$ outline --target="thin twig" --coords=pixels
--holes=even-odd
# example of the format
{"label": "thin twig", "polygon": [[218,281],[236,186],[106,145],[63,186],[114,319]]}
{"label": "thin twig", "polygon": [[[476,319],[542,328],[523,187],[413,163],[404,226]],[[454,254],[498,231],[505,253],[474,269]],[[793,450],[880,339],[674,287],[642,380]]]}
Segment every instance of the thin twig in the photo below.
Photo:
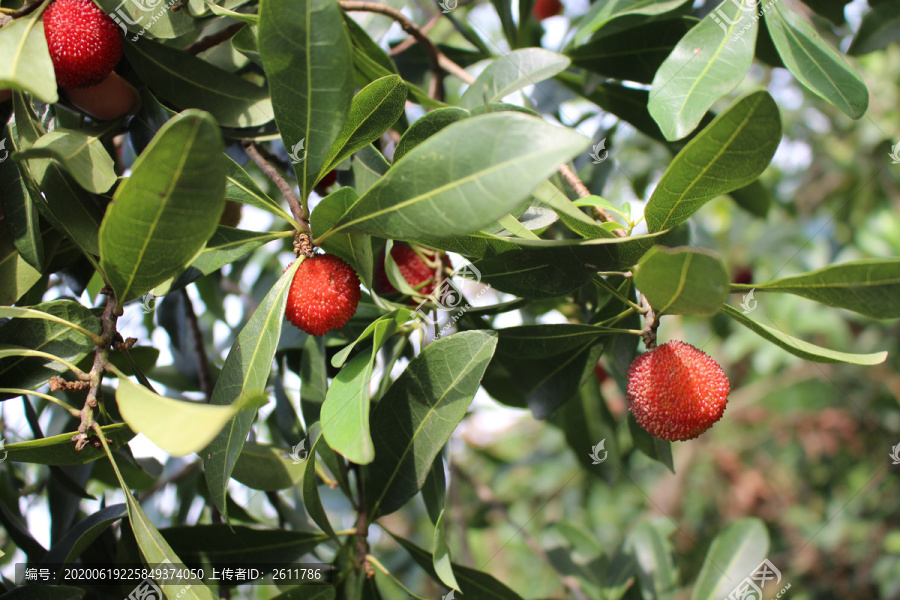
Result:
{"label": "thin twig", "polygon": [[245,23],[239,22],[228,27],[222,30],[200,39],[184,47],[183,50],[189,54],[196,55],[208,49],[216,46],[226,41],[231,38],[244,27]]}
{"label": "thin twig", "polygon": [[190,329],[197,368],[200,387],[206,399],[207,404],[211,403],[214,386],[212,375],[210,371],[208,357],[205,348],[203,335],[191,300],[187,292],[186,288],[182,288],[181,293],[184,302],[186,318]]}
{"label": "thin twig", "polygon": [[651,350],[657,347],[657,332],[659,325],[659,315],[655,313],[649,302],[642,293],[640,296],[641,303],[646,310],[644,317],[645,328],[642,332],[642,337],[647,350]]}
{"label": "thin twig", "polygon": [[[566,181],[575,191],[580,198],[584,198],[592,195],[586,186],[567,164],[564,164],[559,167],[559,172]],[[596,206],[591,207],[594,218],[602,222],[616,222],[610,213],[601,207]],[[627,234],[624,229],[617,229],[612,232],[618,237],[625,237]]]}
{"label": "thin twig", "polygon": [[[392,58],[398,55],[414,45],[417,41],[416,38],[411,36],[390,50],[389,54]],[[438,23],[442,16],[441,14],[434,15],[425,25],[423,25],[420,29],[423,34],[426,34]]]}
{"label": "thin twig", "polygon": [[416,41],[422,45],[429,57],[430,65],[433,76],[429,96],[443,102],[444,94],[443,80],[444,74],[441,58],[442,54],[435,45],[422,30],[398,10],[388,5],[364,0],[344,0],[339,3],[344,11],[356,11],[377,13],[390,17],[400,25],[402,29],[414,37]]}
{"label": "thin twig", "polygon": [[356,464],[351,462],[357,482],[358,506],[358,517],[356,525],[356,536],[357,534],[355,563],[357,571],[361,567],[365,569],[367,575],[372,568],[367,559],[368,551],[368,545],[367,538],[369,525],[367,508],[364,491],[361,468]]}
{"label": "thin twig", "polygon": [[300,231],[311,236],[311,233],[308,221],[304,216],[306,213],[302,202],[293,191],[291,186],[279,172],[265,159],[251,140],[243,140],[242,145],[248,155],[264,173],[269,179],[273,181],[287,201],[294,217],[305,231]]}

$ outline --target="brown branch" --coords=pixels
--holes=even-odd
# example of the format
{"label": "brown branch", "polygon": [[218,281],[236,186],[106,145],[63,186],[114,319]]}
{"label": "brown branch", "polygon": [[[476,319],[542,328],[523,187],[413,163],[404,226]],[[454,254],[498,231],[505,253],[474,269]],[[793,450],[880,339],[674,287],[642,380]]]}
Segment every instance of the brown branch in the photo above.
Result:
{"label": "brown branch", "polygon": [[106,285],[101,292],[107,296],[106,305],[101,317],[101,333],[89,378],[90,387],[81,412],[81,421],[77,432],[72,438],[75,443],[76,452],[82,450],[89,442],[89,432],[95,424],[94,417],[94,411],[99,405],[99,399],[103,375],[107,367],[110,350],[116,335],[116,325],[118,317],[121,313],[116,311],[116,299],[114,293],[110,287]]}
{"label": "brown branch", "polygon": [[429,96],[439,101],[444,101],[444,90],[443,86],[444,72],[441,59],[443,55],[435,45],[425,34],[422,30],[398,10],[388,5],[364,0],[343,0],[339,3],[343,10],[348,11],[370,12],[384,15],[391,18],[400,25],[402,29],[412,36],[418,43],[422,45],[428,55],[433,76],[429,92]]}
{"label": "brown branch", "polygon": [[208,49],[216,46],[226,41],[231,38],[244,27],[245,23],[240,22],[232,25],[222,30],[200,39],[184,47],[183,50],[189,54],[196,55]]}
{"label": "brown branch", "polygon": [[293,216],[305,231],[300,232],[311,235],[308,219],[308,214],[302,202],[293,191],[291,186],[279,172],[261,154],[253,141],[245,139],[241,144],[248,155],[257,165],[272,182],[273,181],[289,204]]}
{"label": "brown branch", "polygon": [[[392,58],[398,55],[414,45],[417,41],[416,38],[411,36],[390,50],[389,54]],[[441,14],[434,15],[425,25],[423,25],[420,29],[423,34],[426,34],[438,23],[442,16]]]}
{"label": "brown branch", "polygon": [[646,310],[644,317],[645,328],[642,333],[642,338],[648,351],[657,347],[657,332],[659,325],[659,315],[655,313],[647,298],[641,294],[640,297],[641,304]]}
{"label": "brown branch", "polygon": [[363,485],[361,468],[357,464],[351,463],[353,469],[355,474],[357,484],[358,506],[358,517],[356,525],[356,537],[357,535],[355,563],[357,571],[362,567],[368,575],[371,571],[371,565],[369,565],[367,558],[369,548],[367,540],[368,530],[368,514]]}
{"label": "brown branch", "polygon": [[185,288],[182,288],[181,293],[185,308],[185,314],[190,330],[193,343],[193,348],[197,365],[199,383],[207,404],[211,403],[214,386],[212,375],[210,371],[208,357],[205,348],[203,335],[191,300]]}
{"label": "brown branch", "polygon": [[[566,181],[575,191],[579,198],[584,198],[592,195],[586,186],[567,164],[564,164],[559,167],[559,172]],[[608,211],[598,206],[592,206],[592,211],[594,218],[602,222],[615,222],[615,220]],[[617,229],[612,232],[618,237],[624,237],[628,234],[622,229]]]}

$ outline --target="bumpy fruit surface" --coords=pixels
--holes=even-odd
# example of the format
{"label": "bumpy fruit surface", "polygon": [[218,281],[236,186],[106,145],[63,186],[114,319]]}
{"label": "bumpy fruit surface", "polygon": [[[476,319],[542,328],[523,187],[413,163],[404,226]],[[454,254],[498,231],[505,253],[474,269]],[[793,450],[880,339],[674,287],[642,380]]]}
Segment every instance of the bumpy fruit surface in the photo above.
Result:
{"label": "bumpy fruit surface", "polygon": [[627,375],[627,388],[626,393],[630,409],[639,425],[658,438],[671,441],[683,441],[698,437],[723,416],[730,387],[727,376],[715,360],[694,346],[677,341],[671,341],[639,356],[630,365]]}
{"label": "bumpy fruit surface", "polygon": [[111,18],[90,0],[55,0],[45,11],[43,17],[46,38],[58,85],[65,88],[91,86],[102,82],[120,60],[122,52],[122,38],[118,28]]}
{"label": "bumpy fruit surface", "polygon": [[558,0],[536,0],[536,1],[532,9],[532,13],[536,20],[541,21],[547,18],[558,15],[562,12],[562,3]]}
{"label": "bumpy fruit surface", "polygon": [[334,255],[322,254],[305,259],[297,269],[289,290],[285,313],[291,324],[312,335],[321,336],[334,329],[343,327],[356,311],[361,296],[359,279],[356,273],[346,262]]}
{"label": "bumpy fruit surface", "polygon": [[[424,296],[430,295],[436,287],[435,269],[429,266],[411,245],[395,241],[391,250],[391,256],[408,284]],[[376,261],[374,280],[377,291],[382,294],[397,293],[396,289],[390,282],[384,267],[385,252],[383,250]],[[442,259],[442,265],[452,267],[451,261],[445,255]],[[429,259],[437,259],[437,254],[432,251],[424,251],[429,253]]]}

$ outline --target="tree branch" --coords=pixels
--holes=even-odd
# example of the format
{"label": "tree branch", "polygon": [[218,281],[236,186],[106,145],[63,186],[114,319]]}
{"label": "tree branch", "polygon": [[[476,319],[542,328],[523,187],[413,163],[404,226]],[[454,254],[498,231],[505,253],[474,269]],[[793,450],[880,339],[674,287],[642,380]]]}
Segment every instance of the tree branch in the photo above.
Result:
{"label": "tree branch", "polygon": [[[580,198],[588,197],[592,194],[585,185],[567,164],[564,164],[559,167],[559,172],[566,181],[575,191]],[[598,206],[591,207],[594,218],[602,222],[615,222],[615,220],[608,211]],[[618,237],[625,237],[627,234],[624,229],[617,229],[612,232]]]}
{"label": "tree branch", "polygon": [[361,470],[357,464],[351,463],[353,469],[355,474],[357,484],[358,506],[358,517],[356,525],[356,536],[357,534],[355,563],[357,571],[361,567],[365,569],[368,576],[372,568],[367,559],[368,551],[368,544],[367,540],[368,530],[368,514],[363,485]]}
{"label": "tree branch", "polygon": [[244,27],[245,23],[240,22],[232,25],[222,30],[200,39],[184,47],[183,50],[189,54],[196,55],[208,49],[218,45],[226,41],[231,38]]}
{"label": "tree branch", "polygon": [[657,347],[657,332],[659,325],[659,315],[656,314],[649,302],[642,293],[640,299],[642,305],[646,310],[644,317],[645,328],[642,333],[642,338],[648,351]]}
{"label": "tree branch", "polygon": [[428,55],[433,76],[429,92],[429,96],[443,102],[444,96],[444,89],[443,85],[444,73],[441,57],[443,55],[422,30],[398,10],[388,5],[364,0],[344,0],[339,3],[344,11],[354,11],[378,13],[390,17],[395,21],[418,42],[422,45]]}
{"label": "tree branch", "polygon": [[289,204],[292,213],[294,217],[304,230],[300,232],[311,236],[310,226],[307,218],[304,205],[293,191],[291,186],[285,179],[262,155],[252,140],[245,139],[241,144],[248,155],[272,182],[273,181]]}
{"label": "tree branch", "polygon": [[181,293],[185,308],[185,314],[190,330],[193,343],[193,348],[197,365],[199,384],[202,391],[206,399],[207,404],[211,403],[214,388],[214,384],[209,367],[208,357],[205,348],[203,335],[191,300],[187,292],[186,288],[182,288]]}

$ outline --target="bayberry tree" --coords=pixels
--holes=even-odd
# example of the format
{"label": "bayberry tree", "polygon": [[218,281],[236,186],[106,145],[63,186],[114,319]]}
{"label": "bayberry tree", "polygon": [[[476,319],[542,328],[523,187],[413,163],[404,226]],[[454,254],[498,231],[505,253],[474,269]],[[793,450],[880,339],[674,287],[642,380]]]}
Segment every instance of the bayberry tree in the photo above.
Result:
{"label": "bayberry tree", "polygon": [[900,147],[896,116],[900,8],[889,1],[642,0],[374,2],[350,0],[1,0],[0,5],[0,319],[2,598],[454,598],[743,598],[797,591],[797,597],[895,597],[898,581],[896,483],[885,479],[890,463],[900,464],[895,372],[900,294]]}

